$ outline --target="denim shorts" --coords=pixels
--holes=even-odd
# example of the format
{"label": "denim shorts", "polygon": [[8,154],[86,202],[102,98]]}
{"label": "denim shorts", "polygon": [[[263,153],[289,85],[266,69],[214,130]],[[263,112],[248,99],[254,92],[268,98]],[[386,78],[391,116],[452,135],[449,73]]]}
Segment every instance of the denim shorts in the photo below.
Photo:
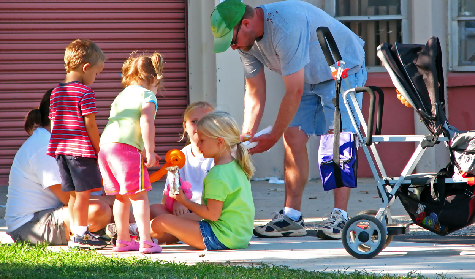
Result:
{"label": "denim shorts", "polygon": [[204,221],[199,221],[200,230],[202,235],[204,244],[205,244],[206,250],[210,251],[211,250],[225,250],[230,249],[227,247],[219,241],[212,230],[210,225],[208,222]]}
{"label": "denim shorts", "polygon": [[[298,110],[289,127],[300,127],[308,136],[313,135],[319,135],[326,134],[330,128],[333,128],[334,116],[334,107],[332,100],[336,94],[335,83],[334,79],[317,84],[304,84],[304,90]],[[346,82],[342,81],[342,88],[340,93],[339,104],[341,113],[342,131],[348,131],[355,132],[342,98],[345,91],[352,88],[365,86],[367,75],[364,63],[361,68],[357,73],[349,75],[347,79],[351,86],[347,89]],[[356,97],[360,107],[362,104],[362,93],[358,93]],[[353,107],[351,102],[349,104]]]}

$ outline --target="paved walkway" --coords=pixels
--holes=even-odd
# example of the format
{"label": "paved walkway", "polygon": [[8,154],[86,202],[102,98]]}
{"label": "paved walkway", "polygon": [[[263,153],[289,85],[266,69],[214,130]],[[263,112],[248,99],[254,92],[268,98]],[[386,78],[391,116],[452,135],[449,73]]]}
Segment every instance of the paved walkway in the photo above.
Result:
{"label": "paved walkway", "polygon": [[[475,237],[440,237],[424,234],[420,235],[396,236],[389,246],[373,259],[367,260],[356,259],[347,253],[340,241],[321,240],[313,235],[312,224],[322,220],[323,216],[331,211],[333,207],[331,192],[327,193],[323,192],[320,181],[310,181],[307,185],[304,193],[303,206],[303,213],[309,226],[309,236],[290,238],[253,238],[249,247],[241,250],[221,251],[198,251],[186,245],[171,245],[163,246],[163,253],[145,256],[158,260],[181,262],[192,264],[203,261],[212,262],[230,262],[234,264],[247,265],[263,263],[288,266],[292,268],[300,268],[308,270],[344,270],[348,271],[363,270],[376,273],[405,274],[413,272],[432,277],[441,274],[451,277],[475,278],[474,266],[475,252]],[[266,181],[252,182],[254,200],[256,207],[256,225],[266,223],[271,211],[280,209],[283,203],[283,184],[270,184]],[[352,217],[364,209],[377,209],[381,203],[377,195],[374,180],[370,179],[360,179],[358,188],[353,190],[349,206],[349,212]],[[392,214],[402,219],[407,218],[406,212],[398,200],[392,208]],[[158,202],[163,184],[157,183],[150,195],[150,199],[154,202]],[[0,187],[0,205],[5,205],[6,187]],[[132,256],[143,257],[139,252],[113,253],[118,256]],[[10,241],[4,232],[6,228],[0,228],[0,240],[6,242]],[[97,251],[107,256],[113,255],[110,247]],[[0,208],[0,227],[4,214]],[[63,245],[52,249],[67,249]]]}

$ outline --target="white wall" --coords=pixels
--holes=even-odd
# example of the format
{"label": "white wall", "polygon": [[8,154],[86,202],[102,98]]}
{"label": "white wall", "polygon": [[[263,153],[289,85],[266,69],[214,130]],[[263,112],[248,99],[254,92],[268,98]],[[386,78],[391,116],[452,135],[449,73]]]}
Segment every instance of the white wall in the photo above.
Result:
{"label": "white wall", "polygon": [[[409,13],[410,19],[409,26],[411,26],[411,43],[420,44],[426,44],[428,39],[433,35],[439,38],[443,56],[442,54],[444,69],[444,77],[446,77],[447,69],[447,65],[448,50],[447,50],[448,10],[449,10],[447,1],[435,0],[419,0],[415,1],[409,1],[410,8]],[[447,165],[449,161],[449,155],[447,149],[442,143],[432,148],[428,148],[417,166],[416,171],[421,173],[426,172],[436,172]],[[430,133],[425,126],[420,120],[419,116],[415,112],[415,133],[427,135]]]}

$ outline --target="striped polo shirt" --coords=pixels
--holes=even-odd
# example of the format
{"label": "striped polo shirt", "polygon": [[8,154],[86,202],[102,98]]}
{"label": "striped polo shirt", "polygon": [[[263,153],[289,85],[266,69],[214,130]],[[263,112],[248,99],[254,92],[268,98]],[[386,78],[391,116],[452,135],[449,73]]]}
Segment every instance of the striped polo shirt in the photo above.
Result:
{"label": "striped polo shirt", "polygon": [[68,155],[82,157],[97,158],[96,154],[86,130],[83,116],[93,113],[97,113],[95,102],[95,93],[91,88],[76,81],[66,83],[60,83],[51,93],[49,118],[54,121],[53,128],[47,151],[47,155],[54,157],[58,155]]}

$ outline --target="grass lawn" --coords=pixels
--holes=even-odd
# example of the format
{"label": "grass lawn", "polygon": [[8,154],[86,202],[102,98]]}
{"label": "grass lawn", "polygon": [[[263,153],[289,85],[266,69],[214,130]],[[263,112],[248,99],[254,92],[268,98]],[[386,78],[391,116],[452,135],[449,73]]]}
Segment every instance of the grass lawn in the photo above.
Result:
{"label": "grass lawn", "polygon": [[230,263],[226,264],[204,263],[191,265],[154,261],[144,258],[130,257],[126,258],[112,257],[106,257],[93,251],[72,250],[55,252],[48,249],[46,245],[31,246],[19,243],[11,245],[0,245],[0,278],[126,278],[251,278],[255,279],[260,278],[391,278],[425,278],[419,275],[409,275],[400,277],[372,274],[364,272],[343,273],[339,272],[313,272],[302,270],[297,270],[279,266],[259,265],[248,267],[237,266]]}

